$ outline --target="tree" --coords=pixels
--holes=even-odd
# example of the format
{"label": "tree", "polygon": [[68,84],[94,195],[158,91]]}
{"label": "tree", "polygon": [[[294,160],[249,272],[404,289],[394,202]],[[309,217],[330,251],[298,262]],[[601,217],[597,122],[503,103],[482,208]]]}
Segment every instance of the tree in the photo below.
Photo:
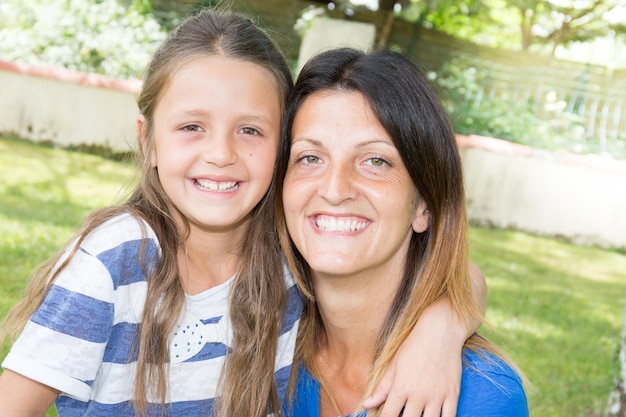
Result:
{"label": "tree", "polygon": [[618,22],[607,19],[607,15],[617,12],[623,5],[623,0],[549,0],[506,0],[508,6],[516,9],[519,14],[521,42],[522,49],[527,50],[533,45],[549,45],[553,54],[558,45],[566,46],[575,41],[585,42],[595,38],[607,36],[611,32],[626,34],[623,22]]}
{"label": "tree", "polygon": [[534,46],[544,49],[546,45],[553,53],[559,45],[565,46],[576,41],[584,42],[600,37],[605,37],[610,33],[626,35],[626,6],[623,0],[379,0],[379,13],[386,13],[395,6],[401,6],[400,15],[407,20],[436,29],[462,39],[466,39],[491,46],[528,49]]}

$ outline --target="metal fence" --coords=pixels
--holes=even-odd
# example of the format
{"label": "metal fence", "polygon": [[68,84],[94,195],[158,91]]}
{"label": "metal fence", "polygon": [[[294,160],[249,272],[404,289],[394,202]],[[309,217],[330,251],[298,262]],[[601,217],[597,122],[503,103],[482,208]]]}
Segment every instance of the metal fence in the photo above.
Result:
{"label": "metal fence", "polygon": [[597,140],[602,145],[608,141],[626,139],[626,69],[615,69],[607,67],[561,60],[520,51],[508,51],[485,47],[462,41],[438,32],[422,28],[416,33],[411,25],[399,22],[393,32],[392,41],[428,71],[439,72],[446,63],[456,60],[474,68],[480,73],[480,89],[465,93],[466,104],[478,107],[483,100],[490,100],[496,97],[505,97],[513,104],[525,104],[538,119],[556,122],[555,113],[559,117],[568,116],[561,123],[576,123],[584,129],[582,133],[587,140]]}

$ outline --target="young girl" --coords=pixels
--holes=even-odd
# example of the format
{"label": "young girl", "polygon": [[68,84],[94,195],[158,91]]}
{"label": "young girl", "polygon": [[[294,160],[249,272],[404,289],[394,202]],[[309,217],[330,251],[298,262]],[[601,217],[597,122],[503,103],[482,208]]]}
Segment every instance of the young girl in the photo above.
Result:
{"label": "young girl", "polygon": [[[293,84],[287,62],[267,36],[249,20],[229,13],[206,10],[182,23],[157,50],[145,74],[144,85],[138,100],[140,115],[137,122],[142,180],[125,203],[93,212],[64,250],[40,267],[31,281],[26,298],[8,315],[5,331],[19,336],[2,365],[5,369],[0,378],[0,414],[4,417],[42,416],[54,401],[59,416],[203,416],[210,415],[255,417],[281,413],[302,304],[298,291],[283,264],[274,219],[275,188],[272,178],[286,98]],[[398,414],[412,389],[403,385],[404,368],[431,370],[429,353],[430,339],[422,333],[453,315],[444,307],[432,324],[422,328],[400,362],[391,395],[387,415]],[[453,365],[435,385],[417,396],[418,408],[431,399],[439,405],[448,397],[455,401],[456,370]],[[464,324],[455,324],[459,335],[437,360],[455,359],[468,330]],[[414,361],[411,351],[427,355]]]}

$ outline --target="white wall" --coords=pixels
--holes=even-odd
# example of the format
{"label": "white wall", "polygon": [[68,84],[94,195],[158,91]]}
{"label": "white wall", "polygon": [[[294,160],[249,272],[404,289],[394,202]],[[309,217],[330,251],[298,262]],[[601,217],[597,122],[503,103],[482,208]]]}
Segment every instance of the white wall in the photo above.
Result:
{"label": "white wall", "polygon": [[337,47],[351,47],[366,51],[371,49],[374,44],[376,32],[376,28],[374,24],[335,19],[319,16],[313,18],[310,26],[304,34],[299,51],[298,66],[298,72],[307,60],[312,56],[318,53]]}
{"label": "white wall", "polygon": [[[500,227],[511,227],[541,235],[564,237],[580,243],[622,248],[626,248],[626,161],[617,161],[600,157],[547,153],[497,139],[460,135],[458,139],[465,170],[469,217],[475,223]],[[0,62],[0,134],[15,134],[34,141],[47,140],[63,145],[87,143],[108,146],[120,151],[129,150],[136,140],[134,124],[137,113],[135,97],[140,85],[89,75],[22,67],[12,64]]]}

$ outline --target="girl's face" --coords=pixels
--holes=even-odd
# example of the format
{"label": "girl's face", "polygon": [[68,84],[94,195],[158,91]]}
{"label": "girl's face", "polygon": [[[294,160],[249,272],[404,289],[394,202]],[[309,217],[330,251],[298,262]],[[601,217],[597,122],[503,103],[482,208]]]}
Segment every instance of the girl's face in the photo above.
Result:
{"label": "girl's face", "polygon": [[317,276],[342,276],[358,274],[365,271],[385,279],[402,276],[405,258],[413,231],[422,232],[428,227],[428,213],[391,138],[378,120],[364,96],[358,92],[332,91],[319,91],[306,98],[298,110],[293,123],[289,162],[284,184],[283,201],[287,227],[296,246]]}
{"label": "girl's face", "polygon": [[253,209],[268,190],[272,177],[280,134],[281,110],[278,90],[270,73],[257,64],[216,55],[196,59],[185,64],[172,76],[161,94],[154,113],[154,146],[150,156],[152,166],[157,168],[160,180],[167,195],[189,221],[192,228],[221,232],[240,230],[247,222]]}

